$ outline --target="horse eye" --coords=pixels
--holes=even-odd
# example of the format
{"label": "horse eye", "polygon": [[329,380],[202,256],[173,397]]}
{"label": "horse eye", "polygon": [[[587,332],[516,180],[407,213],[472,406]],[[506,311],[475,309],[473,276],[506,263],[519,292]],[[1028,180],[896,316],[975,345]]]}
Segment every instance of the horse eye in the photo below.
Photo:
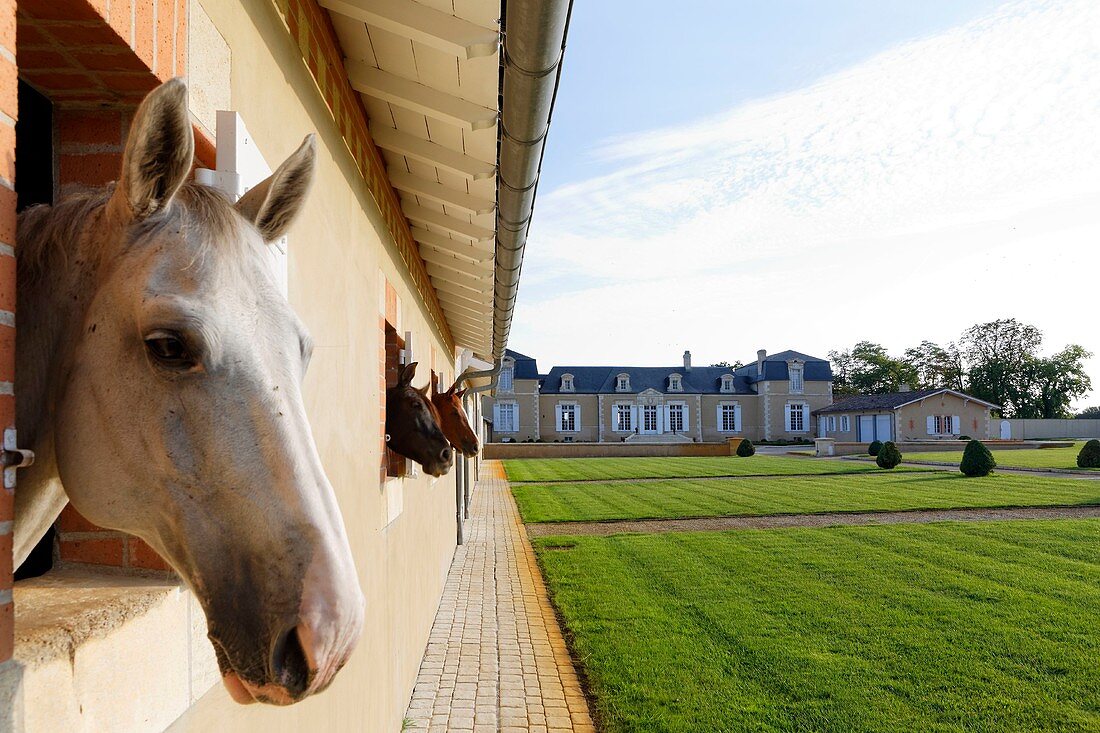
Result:
{"label": "horse eye", "polygon": [[166,366],[178,369],[187,369],[194,366],[194,361],[181,337],[176,333],[161,331],[156,331],[149,335],[145,340],[146,347],[153,358],[160,363]]}

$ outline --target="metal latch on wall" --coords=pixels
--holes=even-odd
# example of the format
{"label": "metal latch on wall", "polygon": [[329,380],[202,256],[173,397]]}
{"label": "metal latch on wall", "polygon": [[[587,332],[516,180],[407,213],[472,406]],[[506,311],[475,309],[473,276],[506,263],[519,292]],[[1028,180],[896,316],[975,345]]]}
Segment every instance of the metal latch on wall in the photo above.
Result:
{"label": "metal latch on wall", "polygon": [[4,482],[4,487],[8,489],[14,489],[16,482],[16,470],[33,464],[35,456],[33,451],[17,448],[17,431],[13,428],[8,428],[4,430],[3,441],[3,449],[0,453],[0,462],[3,466]]}

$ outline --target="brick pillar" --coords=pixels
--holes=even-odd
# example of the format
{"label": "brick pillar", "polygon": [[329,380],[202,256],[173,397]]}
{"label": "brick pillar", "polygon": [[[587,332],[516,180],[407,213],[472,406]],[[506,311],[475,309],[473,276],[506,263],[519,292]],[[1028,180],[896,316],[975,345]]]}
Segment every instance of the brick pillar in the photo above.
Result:
{"label": "brick pillar", "polygon": [[[15,178],[15,122],[17,118],[17,70],[15,60],[16,38],[15,0],[0,0],[0,433],[15,426],[14,394],[15,330],[15,261],[14,254],[16,209]],[[14,617],[12,601],[13,568],[12,531],[14,488],[5,482],[0,491],[0,664],[12,657]]]}

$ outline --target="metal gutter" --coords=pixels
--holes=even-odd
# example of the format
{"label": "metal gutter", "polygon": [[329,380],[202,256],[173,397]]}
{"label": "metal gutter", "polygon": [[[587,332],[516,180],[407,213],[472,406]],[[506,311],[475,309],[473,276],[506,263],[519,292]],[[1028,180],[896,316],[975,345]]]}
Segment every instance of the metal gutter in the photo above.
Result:
{"label": "metal gutter", "polygon": [[497,227],[495,262],[492,358],[498,361],[502,358],[507,344],[519,283],[524,253],[549,126],[559,83],[572,4],[572,0],[505,0],[502,7],[503,32],[501,86],[501,115],[498,144]]}

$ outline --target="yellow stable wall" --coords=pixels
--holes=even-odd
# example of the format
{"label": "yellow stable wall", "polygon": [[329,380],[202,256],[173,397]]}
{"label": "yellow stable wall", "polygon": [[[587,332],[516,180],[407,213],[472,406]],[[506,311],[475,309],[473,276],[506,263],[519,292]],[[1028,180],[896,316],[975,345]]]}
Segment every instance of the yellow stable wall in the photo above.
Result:
{"label": "yellow stable wall", "polygon": [[297,147],[306,133],[318,133],[319,170],[310,200],[290,234],[289,294],[292,304],[315,338],[316,347],[305,385],[305,400],[323,462],[338,496],[368,606],[365,633],[351,661],[326,692],[290,708],[237,706],[218,684],[176,722],[172,731],[398,731],[401,725],[455,547],[455,477],[390,480],[380,485],[379,311],[384,277],[396,288],[401,306],[401,330],[412,330],[422,364],[415,384],[427,382],[431,347],[437,356],[437,370],[452,376],[455,357],[432,326],[377,209],[342,142],[290,36],[269,0],[201,0],[202,7],[231,50],[231,101],[266,159],[274,166]]}

